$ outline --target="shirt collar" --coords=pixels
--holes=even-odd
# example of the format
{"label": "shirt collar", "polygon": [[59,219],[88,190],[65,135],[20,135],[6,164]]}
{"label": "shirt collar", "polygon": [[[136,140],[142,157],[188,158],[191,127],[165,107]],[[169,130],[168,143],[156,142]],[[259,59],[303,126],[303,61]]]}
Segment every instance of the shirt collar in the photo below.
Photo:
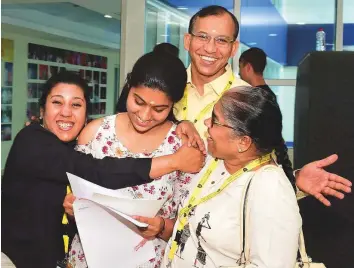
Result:
{"label": "shirt collar", "polygon": [[[232,69],[229,63],[225,67],[226,72],[217,78],[210,82],[204,85],[210,87],[214,90],[216,94],[220,95],[223,91],[225,87],[230,79],[232,73]],[[192,85],[191,72],[191,64],[190,64],[187,69],[187,84],[188,84]]]}

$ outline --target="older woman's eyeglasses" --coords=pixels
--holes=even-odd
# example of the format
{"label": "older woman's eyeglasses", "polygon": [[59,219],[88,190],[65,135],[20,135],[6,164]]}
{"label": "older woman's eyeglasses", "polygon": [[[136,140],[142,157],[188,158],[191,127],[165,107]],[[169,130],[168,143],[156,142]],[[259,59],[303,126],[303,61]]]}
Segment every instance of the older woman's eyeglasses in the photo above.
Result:
{"label": "older woman's eyeglasses", "polygon": [[202,44],[207,44],[212,40],[210,39],[214,39],[216,45],[221,47],[225,47],[234,42],[235,40],[229,38],[224,36],[219,36],[213,37],[208,34],[204,33],[193,33],[192,31],[191,35],[197,39],[195,40]]}
{"label": "older woman's eyeglasses", "polygon": [[219,122],[215,115],[214,111],[212,112],[211,123],[211,128],[215,125],[228,128],[235,130],[236,130],[235,128],[226,124],[223,124]]}

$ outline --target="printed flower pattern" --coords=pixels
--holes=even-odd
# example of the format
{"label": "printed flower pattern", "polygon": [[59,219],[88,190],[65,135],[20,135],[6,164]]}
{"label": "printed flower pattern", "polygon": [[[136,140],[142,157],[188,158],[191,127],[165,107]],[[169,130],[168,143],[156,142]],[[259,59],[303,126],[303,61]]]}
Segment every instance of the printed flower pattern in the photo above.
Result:
{"label": "printed flower pattern", "polygon": [[[176,135],[176,125],[173,126],[160,146],[154,152],[133,153],[128,150],[117,138],[115,134],[115,125],[116,115],[111,116],[105,117],[94,139],[89,144],[76,146],[76,150],[80,151],[87,154],[91,154],[96,158],[102,158],[108,156],[120,158],[132,157],[135,158],[151,158],[175,153],[181,146],[181,141]],[[134,199],[136,198],[161,199],[165,200],[164,204],[157,215],[167,218],[175,218],[177,210],[182,198],[186,195],[188,185],[191,181],[191,177],[181,172],[174,172],[163,176],[159,179],[147,184],[125,188],[118,190],[123,194]],[[162,239],[155,239],[153,242],[155,246],[156,258],[147,261],[138,268],[157,268],[160,266],[166,244]],[[81,263],[86,264],[83,253],[79,238],[76,236],[72,244],[69,257],[76,266],[71,267],[82,268]]]}

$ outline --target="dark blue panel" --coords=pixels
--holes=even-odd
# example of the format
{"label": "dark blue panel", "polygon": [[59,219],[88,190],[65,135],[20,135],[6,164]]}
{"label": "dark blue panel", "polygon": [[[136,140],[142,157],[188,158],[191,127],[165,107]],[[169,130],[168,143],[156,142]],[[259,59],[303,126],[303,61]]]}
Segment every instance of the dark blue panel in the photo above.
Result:
{"label": "dark blue panel", "polygon": [[[274,6],[267,0],[249,0],[247,1],[243,1],[244,5],[241,6],[241,14],[242,24],[240,28],[241,38],[241,42],[250,46],[256,46],[264,49],[268,56],[274,60],[282,64],[286,64],[287,54],[286,48],[287,40],[287,25],[285,21]],[[271,34],[272,34],[277,36],[268,36]]]}

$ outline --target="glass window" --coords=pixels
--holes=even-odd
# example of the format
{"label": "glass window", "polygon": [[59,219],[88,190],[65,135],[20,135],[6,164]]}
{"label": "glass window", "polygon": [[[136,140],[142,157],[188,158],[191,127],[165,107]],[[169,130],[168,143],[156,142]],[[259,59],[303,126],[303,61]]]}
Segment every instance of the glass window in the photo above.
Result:
{"label": "glass window", "polygon": [[[323,28],[326,35],[326,50],[334,50],[334,43],[335,0],[318,0],[314,1],[300,0],[292,0],[282,1],[278,0],[266,1],[241,0],[241,16],[240,39],[243,51],[249,47],[258,47],[263,49],[268,56],[267,65],[265,72],[265,78],[270,79],[295,79],[299,61],[308,53],[316,49],[316,33],[319,28]],[[348,14],[353,21],[353,12]],[[354,1],[346,0],[349,3]],[[354,6],[354,3],[349,4]]]}
{"label": "glass window", "polygon": [[354,51],[354,1],[352,0],[344,0],[343,5],[343,24],[344,22],[343,29],[343,50],[350,51]]}
{"label": "glass window", "polygon": [[294,122],[295,100],[295,93],[296,91],[294,86],[270,86],[273,91],[276,95],[282,113],[283,119],[283,137],[287,144],[289,148],[293,148],[294,132]]}

